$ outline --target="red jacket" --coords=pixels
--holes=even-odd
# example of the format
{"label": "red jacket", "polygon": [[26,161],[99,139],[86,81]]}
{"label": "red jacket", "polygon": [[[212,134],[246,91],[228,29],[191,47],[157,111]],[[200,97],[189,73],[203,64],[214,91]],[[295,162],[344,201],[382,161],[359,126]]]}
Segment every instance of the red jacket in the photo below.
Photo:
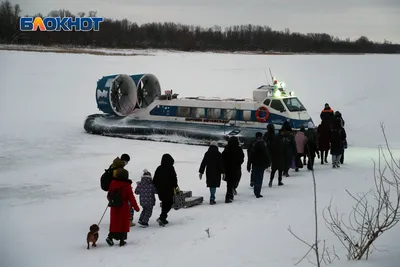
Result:
{"label": "red jacket", "polygon": [[122,188],[121,193],[123,200],[122,206],[118,207],[110,207],[110,227],[108,231],[118,233],[125,233],[130,232],[130,206],[131,204],[136,212],[141,211],[137,203],[134,195],[132,189],[130,180],[112,180],[111,184],[110,182],[109,192],[118,189]]}

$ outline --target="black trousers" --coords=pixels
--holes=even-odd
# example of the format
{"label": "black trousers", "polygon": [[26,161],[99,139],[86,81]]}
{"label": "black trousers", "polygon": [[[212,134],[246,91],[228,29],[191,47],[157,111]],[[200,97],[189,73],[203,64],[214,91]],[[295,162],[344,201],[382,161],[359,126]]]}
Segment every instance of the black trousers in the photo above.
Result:
{"label": "black trousers", "polygon": [[278,171],[278,181],[281,182],[282,180],[282,178],[283,170],[281,169],[272,168],[271,170],[270,181],[273,181],[275,176],[276,171]]}
{"label": "black trousers", "polygon": [[233,190],[236,189],[237,185],[237,181],[227,180],[227,189],[226,193],[225,200],[233,200],[234,198]]}
{"label": "black trousers", "polygon": [[165,196],[159,200],[163,201],[162,202],[162,205],[161,210],[160,219],[165,220],[168,216],[168,214],[171,209],[173,205],[173,196],[169,196],[165,197]]}
{"label": "black trousers", "polygon": [[316,156],[310,156],[312,157],[309,157],[307,164],[307,169],[309,170],[313,170],[314,163],[315,157]]}
{"label": "black trousers", "polygon": [[127,233],[125,232],[109,232],[108,236],[109,238],[121,241],[123,241],[127,239]]}
{"label": "black trousers", "polygon": [[324,151],[322,150],[321,150],[321,162],[324,162],[324,159],[326,162],[328,157],[329,151],[329,150]]}

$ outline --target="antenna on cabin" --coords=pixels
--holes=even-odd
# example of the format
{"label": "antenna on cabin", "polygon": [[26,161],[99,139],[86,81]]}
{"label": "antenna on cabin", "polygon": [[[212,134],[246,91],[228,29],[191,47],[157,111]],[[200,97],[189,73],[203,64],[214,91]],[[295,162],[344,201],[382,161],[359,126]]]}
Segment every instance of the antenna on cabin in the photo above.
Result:
{"label": "antenna on cabin", "polygon": [[273,84],[274,84],[274,80],[271,69],[269,67],[269,72],[271,77],[272,83]]}
{"label": "antenna on cabin", "polygon": [[270,84],[268,80],[267,72],[265,70],[264,74],[265,74],[267,84],[270,86]]}

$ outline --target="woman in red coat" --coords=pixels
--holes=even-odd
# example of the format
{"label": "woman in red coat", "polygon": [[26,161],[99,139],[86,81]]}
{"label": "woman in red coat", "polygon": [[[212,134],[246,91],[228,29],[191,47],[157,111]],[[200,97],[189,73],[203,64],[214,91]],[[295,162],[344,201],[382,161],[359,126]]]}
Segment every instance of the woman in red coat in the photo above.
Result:
{"label": "woman in red coat", "polygon": [[122,205],[118,207],[110,207],[110,223],[109,234],[106,241],[110,246],[114,245],[113,239],[120,240],[120,246],[124,246],[126,244],[127,234],[130,230],[130,206],[133,206],[134,210],[138,212],[141,211],[139,207],[134,196],[133,191],[131,186],[132,182],[129,178],[129,174],[127,170],[120,168],[117,172],[115,178],[110,182],[109,192],[117,190],[121,190],[122,201]]}

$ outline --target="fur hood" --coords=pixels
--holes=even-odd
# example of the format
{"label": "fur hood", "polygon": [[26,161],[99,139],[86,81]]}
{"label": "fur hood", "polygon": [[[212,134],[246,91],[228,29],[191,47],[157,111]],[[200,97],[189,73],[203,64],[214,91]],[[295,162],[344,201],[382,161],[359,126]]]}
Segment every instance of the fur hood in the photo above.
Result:
{"label": "fur hood", "polygon": [[118,157],[114,159],[112,165],[113,168],[123,168],[125,166],[125,162]]}

